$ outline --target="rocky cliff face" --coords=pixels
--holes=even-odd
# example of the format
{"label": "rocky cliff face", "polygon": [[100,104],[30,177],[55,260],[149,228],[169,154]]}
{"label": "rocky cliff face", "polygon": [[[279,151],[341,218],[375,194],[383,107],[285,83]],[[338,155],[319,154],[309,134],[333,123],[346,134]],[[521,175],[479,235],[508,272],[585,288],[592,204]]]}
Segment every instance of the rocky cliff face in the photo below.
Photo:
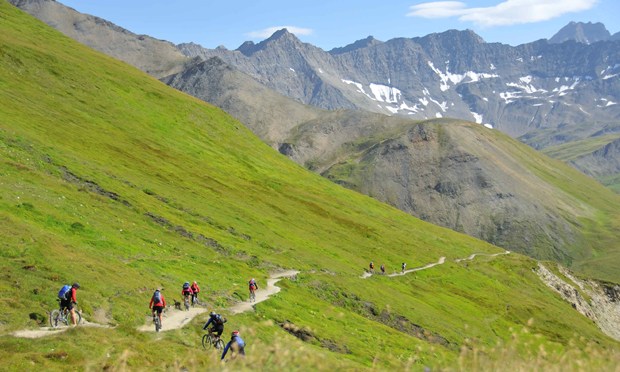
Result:
{"label": "rocky cliff face", "polygon": [[575,309],[585,316],[593,320],[603,332],[615,339],[620,341],[620,285],[607,283],[602,283],[591,280],[580,280],[575,277],[563,267],[559,266],[557,267],[563,278],[555,274],[543,265],[539,263],[536,272],[545,284],[560,294],[563,299],[572,304]]}
{"label": "rocky cliff face", "polygon": [[400,38],[382,42],[367,40],[328,53],[311,45],[300,42],[294,35],[282,30],[260,44],[245,44],[234,52],[221,48],[210,50],[191,45],[178,45],[187,56],[206,58],[216,56],[281,93],[304,103],[328,109],[352,108],[422,119],[452,117],[490,125],[515,137],[528,135],[537,141],[527,142],[538,148],[594,135],[606,124],[616,123],[620,115],[620,42],[606,41],[587,45],[573,42],[553,44],[543,40],[514,47],[496,43],[486,43],[472,31],[449,31],[413,39]]}

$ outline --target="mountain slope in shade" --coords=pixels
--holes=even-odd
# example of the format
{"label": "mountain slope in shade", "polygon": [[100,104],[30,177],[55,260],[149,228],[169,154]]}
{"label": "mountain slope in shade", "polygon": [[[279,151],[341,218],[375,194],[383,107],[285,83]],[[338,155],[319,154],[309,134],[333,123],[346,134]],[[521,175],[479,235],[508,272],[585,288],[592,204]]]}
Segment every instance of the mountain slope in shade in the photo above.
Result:
{"label": "mountain slope in shade", "polygon": [[570,22],[556,33],[554,36],[549,39],[549,43],[561,43],[570,40],[580,43],[589,44],[599,41],[604,41],[610,39],[611,36],[609,32],[603,24],[599,22],[595,23],[589,22],[585,23],[581,22]]}

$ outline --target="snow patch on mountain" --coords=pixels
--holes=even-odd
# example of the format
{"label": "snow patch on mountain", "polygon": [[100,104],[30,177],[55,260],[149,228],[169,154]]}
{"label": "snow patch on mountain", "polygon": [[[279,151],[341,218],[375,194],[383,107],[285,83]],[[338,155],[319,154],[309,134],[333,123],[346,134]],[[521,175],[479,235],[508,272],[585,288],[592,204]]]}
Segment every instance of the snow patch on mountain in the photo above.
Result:
{"label": "snow patch on mountain", "polygon": [[369,87],[374,97],[377,101],[389,103],[397,103],[402,98],[402,94],[399,89],[383,85],[371,83]]}
{"label": "snow patch on mountain", "polygon": [[479,73],[471,71],[468,71],[463,74],[456,74],[450,73],[449,69],[446,66],[446,71],[445,73],[438,69],[434,65],[431,61],[427,61],[429,67],[439,76],[440,80],[440,90],[443,91],[450,89],[449,81],[454,85],[464,82],[468,83],[475,82],[485,78],[489,78],[500,77],[496,74],[483,73]]}
{"label": "snow patch on mountain", "polygon": [[472,111],[471,113],[474,118],[476,123],[481,124],[482,124],[483,118],[484,117],[480,114],[476,113]]}

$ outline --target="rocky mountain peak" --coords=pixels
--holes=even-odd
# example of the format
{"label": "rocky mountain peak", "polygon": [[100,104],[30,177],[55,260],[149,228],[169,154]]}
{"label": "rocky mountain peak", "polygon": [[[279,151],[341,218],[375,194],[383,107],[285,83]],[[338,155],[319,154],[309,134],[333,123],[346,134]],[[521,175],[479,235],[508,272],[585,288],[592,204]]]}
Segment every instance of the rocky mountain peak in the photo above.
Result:
{"label": "rocky mountain peak", "polygon": [[368,36],[367,38],[355,41],[355,42],[344,47],[335,48],[329,51],[330,54],[335,55],[350,52],[355,50],[373,46],[382,43],[382,42],[376,39],[372,36]]}
{"label": "rocky mountain peak", "polygon": [[551,43],[561,43],[570,40],[586,44],[590,44],[599,41],[608,40],[611,36],[609,32],[603,24],[599,22],[595,23],[589,22],[585,23],[581,22],[570,22],[556,33],[549,41]]}
{"label": "rocky mountain peak", "polygon": [[281,48],[285,50],[289,47],[292,46],[301,44],[301,42],[294,34],[290,32],[285,28],[283,28],[273,33],[269,38],[264,40],[257,44],[251,41],[247,41],[242,44],[237,50],[247,56],[251,56],[251,55],[268,47],[272,47]]}

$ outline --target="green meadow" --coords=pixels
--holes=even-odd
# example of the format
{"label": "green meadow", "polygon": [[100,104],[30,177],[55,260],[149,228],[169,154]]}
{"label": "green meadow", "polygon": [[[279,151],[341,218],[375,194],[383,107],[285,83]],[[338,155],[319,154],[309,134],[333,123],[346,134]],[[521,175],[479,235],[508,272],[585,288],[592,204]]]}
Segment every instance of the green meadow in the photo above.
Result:
{"label": "green meadow", "polygon": [[[431,225],[365,196],[343,188],[300,167],[264,144],[242,125],[221,110],[175,90],[129,66],[76,43],[1,0],[0,5],[0,362],[2,370],[247,370],[424,370],[459,370],[508,368],[612,370],[620,364],[619,345],[545,286],[533,271],[536,261],[517,254],[476,257],[473,261],[453,262],[474,253],[497,253],[503,250],[479,240]],[[201,284],[203,301],[228,318],[226,332],[238,328],[248,344],[246,358],[220,364],[217,353],[203,351],[200,345],[202,315],[183,328],[155,334],[136,331],[147,320],[149,299],[154,288],[161,286],[168,301],[179,298],[181,283],[194,280]],[[55,296],[61,285],[79,280],[78,301],[86,319],[112,328],[81,327],[34,340],[14,337],[12,331],[39,328],[56,305]],[[254,312],[232,315],[226,309],[247,296],[246,281],[253,276],[262,284],[270,273],[284,269],[300,270],[298,277],[281,281],[282,292],[257,305]],[[446,256],[446,264],[403,276],[359,278],[369,261],[386,264],[389,273],[399,269],[402,260],[411,268],[435,262]],[[606,239],[614,239],[609,229],[591,230]]]}

